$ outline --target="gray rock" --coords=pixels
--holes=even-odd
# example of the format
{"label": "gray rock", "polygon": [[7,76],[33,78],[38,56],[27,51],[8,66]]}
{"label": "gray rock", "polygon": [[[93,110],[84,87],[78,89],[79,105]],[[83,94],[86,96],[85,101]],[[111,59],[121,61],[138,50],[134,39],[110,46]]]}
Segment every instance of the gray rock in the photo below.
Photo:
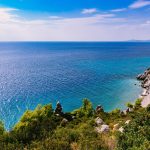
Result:
{"label": "gray rock", "polygon": [[99,126],[103,124],[104,123],[102,119],[98,117],[95,119],[95,122],[98,127]]}
{"label": "gray rock", "polygon": [[61,126],[67,126],[65,125],[69,122],[68,121],[65,117],[61,122]]}
{"label": "gray rock", "polygon": [[113,126],[113,130],[115,131],[119,129],[119,124],[118,123]]}
{"label": "gray rock", "polygon": [[99,133],[101,133],[101,127],[95,127],[95,131]]}
{"label": "gray rock", "polygon": [[63,114],[62,109],[62,107],[59,101],[58,101],[56,106],[55,113],[56,114],[62,115]]}
{"label": "gray rock", "polygon": [[120,131],[122,134],[124,132],[124,128],[122,127],[121,127],[117,130]]}
{"label": "gray rock", "polygon": [[104,112],[104,110],[102,106],[100,105],[99,104],[96,108],[96,113]]}
{"label": "gray rock", "polygon": [[110,132],[109,131],[110,129],[108,125],[102,125],[100,131],[102,133]]}
{"label": "gray rock", "polygon": [[108,125],[102,125],[100,126],[95,128],[96,132],[101,133],[105,133],[109,132],[110,129]]}
{"label": "gray rock", "polygon": [[127,120],[125,123],[125,124],[129,124],[131,120]]}

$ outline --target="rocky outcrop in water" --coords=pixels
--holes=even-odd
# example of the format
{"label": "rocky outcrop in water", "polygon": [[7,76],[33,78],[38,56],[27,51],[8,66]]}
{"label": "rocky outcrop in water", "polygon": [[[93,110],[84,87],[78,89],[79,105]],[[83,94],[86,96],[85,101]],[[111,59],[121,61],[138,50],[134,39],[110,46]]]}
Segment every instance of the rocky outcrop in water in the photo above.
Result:
{"label": "rocky outcrop in water", "polygon": [[138,80],[142,81],[141,84],[142,87],[145,88],[149,88],[150,86],[150,68],[148,68],[143,74],[139,74],[137,77]]}
{"label": "rocky outcrop in water", "polygon": [[137,77],[137,79],[141,81],[141,87],[145,89],[141,96],[147,96],[149,94],[150,88],[150,68],[148,68],[143,74],[139,74]]}
{"label": "rocky outcrop in water", "polygon": [[150,103],[150,68],[148,68],[144,73],[137,76],[137,79],[141,81],[141,87],[144,89],[142,95],[141,93],[142,103],[142,107],[147,107]]}

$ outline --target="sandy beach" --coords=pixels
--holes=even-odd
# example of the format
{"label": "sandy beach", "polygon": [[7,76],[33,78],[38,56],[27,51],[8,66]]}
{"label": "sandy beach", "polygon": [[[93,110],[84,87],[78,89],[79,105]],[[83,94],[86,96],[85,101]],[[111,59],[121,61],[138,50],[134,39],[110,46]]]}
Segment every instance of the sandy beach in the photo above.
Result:
{"label": "sandy beach", "polygon": [[149,93],[146,97],[145,95],[142,101],[142,107],[147,107],[150,103],[150,95]]}

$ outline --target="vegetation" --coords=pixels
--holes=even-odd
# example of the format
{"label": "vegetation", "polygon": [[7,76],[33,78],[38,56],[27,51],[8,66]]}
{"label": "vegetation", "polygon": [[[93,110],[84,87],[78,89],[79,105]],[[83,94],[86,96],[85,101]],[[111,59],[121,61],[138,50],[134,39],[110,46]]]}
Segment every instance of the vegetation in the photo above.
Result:
{"label": "vegetation", "polygon": [[137,150],[150,150],[150,110],[148,109],[144,109],[146,110],[142,110],[139,112],[137,112],[135,118],[134,116],[132,122],[124,127],[124,131],[123,133],[118,135],[118,150]]}
{"label": "vegetation", "polygon": [[[53,109],[51,104],[44,106],[38,105],[34,111],[29,110],[24,113],[19,122],[15,125],[13,129],[9,132],[5,131],[4,126],[2,122],[0,122],[0,150],[150,150],[150,105],[146,108],[141,108],[141,100],[137,100],[134,105],[129,103],[127,104],[128,108],[126,112],[122,112],[121,110],[117,109],[111,112],[104,112],[101,106],[97,107],[95,111],[92,104],[88,99],[83,99],[83,105],[78,109],[68,113],[63,113],[61,109],[61,105],[58,104],[59,108],[56,113]],[[101,125],[97,125],[96,118],[100,118],[103,122],[103,124],[107,124],[110,128],[109,131],[98,132],[96,129],[101,129]],[[118,128],[114,129],[115,124]],[[120,132],[119,128],[124,129]]]}

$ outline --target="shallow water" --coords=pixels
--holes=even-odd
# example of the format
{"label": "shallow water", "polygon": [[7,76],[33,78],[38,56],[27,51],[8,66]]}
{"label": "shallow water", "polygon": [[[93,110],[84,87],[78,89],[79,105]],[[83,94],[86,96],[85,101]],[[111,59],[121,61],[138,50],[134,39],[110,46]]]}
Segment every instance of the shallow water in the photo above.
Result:
{"label": "shallow water", "polygon": [[82,98],[88,98],[93,102],[94,106],[101,104],[107,112],[117,107],[124,109],[125,105],[128,101],[133,101],[138,97],[141,89],[137,80],[136,82],[136,75],[142,72],[150,66],[150,43],[116,43],[101,43],[61,42],[56,42],[50,43],[46,42],[40,43],[27,42],[25,43],[0,43],[0,117],[4,122],[7,129],[10,129],[19,119],[26,109],[34,109],[39,103],[43,104],[52,103],[54,108],[57,100],[61,102],[65,111],[69,111],[79,107],[82,102]]}

